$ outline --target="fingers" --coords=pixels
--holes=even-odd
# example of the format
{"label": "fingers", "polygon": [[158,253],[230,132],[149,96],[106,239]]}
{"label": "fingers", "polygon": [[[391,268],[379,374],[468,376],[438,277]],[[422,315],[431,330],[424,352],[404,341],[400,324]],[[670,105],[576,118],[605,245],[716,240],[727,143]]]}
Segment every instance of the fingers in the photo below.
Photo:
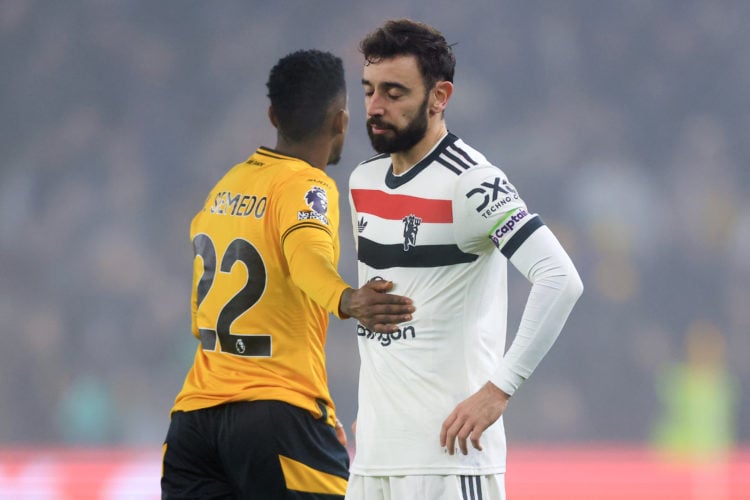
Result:
{"label": "fingers", "polygon": [[387,307],[396,308],[394,307],[411,306],[413,301],[410,298],[403,296],[385,293],[379,293],[374,295],[371,300],[373,304],[380,305]]}
{"label": "fingers", "polygon": [[394,324],[412,320],[415,309],[414,305],[401,304],[397,305],[373,304],[361,307],[362,312],[359,317],[372,324]]}
{"label": "fingers", "polygon": [[388,291],[392,289],[394,285],[392,281],[388,281],[380,279],[376,279],[366,283],[365,286],[378,292],[383,293]]}
{"label": "fingers", "polygon": [[480,441],[483,431],[478,425],[469,419],[461,418],[454,412],[446,420],[441,428],[440,439],[440,445],[447,450],[449,455],[453,455],[456,451],[456,443],[459,451],[464,455],[468,455],[468,445],[467,440],[469,440],[473,448],[479,451],[483,450]]}
{"label": "fingers", "polygon": [[373,325],[375,331],[382,332],[386,332],[381,328],[385,327],[393,329],[397,329],[397,324],[413,320],[414,306],[388,306],[387,307],[379,306],[371,307],[372,311],[367,315],[366,320]]}
{"label": "fingers", "polygon": [[393,283],[379,280],[370,282],[355,292],[356,296],[354,303],[357,314],[353,315],[367,328],[382,333],[393,333],[398,331],[398,324],[413,320],[412,314],[415,310],[412,300],[407,297],[385,293],[385,290],[392,289]]}
{"label": "fingers", "polygon": [[[372,331],[384,334],[391,334],[395,333],[399,331],[399,326],[394,323],[376,323],[371,326],[363,325],[367,328]],[[406,319],[402,321],[409,321]]]}
{"label": "fingers", "polygon": [[385,293],[393,289],[394,285],[392,281],[378,280],[374,280],[366,283],[362,288],[368,288],[378,293],[379,295],[372,299],[375,303],[384,304],[412,304],[412,300],[409,298],[404,296]]}
{"label": "fingers", "polygon": [[375,289],[376,286],[379,286],[380,282],[370,282],[359,289],[352,292],[352,301],[355,307],[376,307],[381,308],[385,311],[389,311],[393,308],[401,308],[404,306],[411,306],[413,303],[411,299],[404,296],[386,293],[386,290],[393,286],[389,281],[390,287],[379,290]]}
{"label": "fingers", "polygon": [[[463,422],[458,417],[455,410],[446,420],[443,424],[441,431],[440,442],[442,447],[446,448],[449,455],[453,455],[456,450],[456,440],[459,439],[459,447],[461,447],[460,437],[460,433],[463,426]],[[465,437],[462,450],[463,454],[466,454],[465,449]]]}
{"label": "fingers", "polygon": [[448,429],[452,424],[455,419],[454,413],[452,413],[444,422],[441,428],[440,437],[440,447],[446,447],[448,440],[447,436],[448,434]]}
{"label": "fingers", "polygon": [[371,306],[381,308],[385,311],[395,311],[402,309],[409,308],[413,303],[411,299],[407,297],[383,292],[371,292],[361,299],[366,302]]}
{"label": "fingers", "polygon": [[394,317],[401,315],[410,315],[416,310],[410,298],[388,294],[377,294],[370,299],[366,307],[370,316],[373,317],[382,316],[382,319],[387,319],[388,316],[392,316],[399,321],[403,319]]}
{"label": "fingers", "polygon": [[475,449],[479,451],[483,451],[483,449],[480,442],[480,437],[481,439],[482,432],[477,430],[478,429],[474,429],[470,436],[470,440],[472,445]]}
{"label": "fingers", "polygon": [[343,425],[337,417],[335,426],[336,436],[338,440],[342,445],[342,446],[346,446],[348,441],[345,429]]}
{"label": "fingers", "polygon": [[365,321],[361,321],[362,324],[373,331],[383,333],[396,333],[399,329],[399,324],[406,322],[411,321],[413,317],[411,313],[400,314],[379,314],[366,319]]}
{"label": "fingers", "polygon": [[479,451],[483,451],[479,439],[482,432],[474,433],[470,427],[463,425],[457,432],[453,431],[449,431],[446,440],[447,446],[443,446],[447,449],[449,455],[453,455],[456,451],[456,442],[458,445],[458,450],[464,455],[468,455],[468,444],[467,442],[469,439],[473,447]]}

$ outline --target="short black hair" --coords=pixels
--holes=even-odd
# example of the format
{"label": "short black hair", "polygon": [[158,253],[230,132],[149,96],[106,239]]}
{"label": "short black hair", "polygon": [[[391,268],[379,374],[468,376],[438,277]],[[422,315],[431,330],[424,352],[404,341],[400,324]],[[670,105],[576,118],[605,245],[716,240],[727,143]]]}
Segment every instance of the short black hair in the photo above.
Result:
{"label": "short black hair", "polygon": [[388,20],[383,26],[382,26],[366,36],[360,43],[359,48],[367,63],[375,63],[381,60],[404,55],[412,55],[416,57],[426,88],[430,89],[437,81],[443,80],[453,82],[456,60],[451,47],[441,33],[434,28],[426,24],[408,19]]}
{"label": "short black hair", "polygon": [[311,49],[293,52],[280,59],[271,70],[267,84],[268,95],[277,120],[278,132],[290,140],[299,141],[309,138],[321,129],[330,106],[335,99],[346,92],[345,78],[342,60],[331,53]]}

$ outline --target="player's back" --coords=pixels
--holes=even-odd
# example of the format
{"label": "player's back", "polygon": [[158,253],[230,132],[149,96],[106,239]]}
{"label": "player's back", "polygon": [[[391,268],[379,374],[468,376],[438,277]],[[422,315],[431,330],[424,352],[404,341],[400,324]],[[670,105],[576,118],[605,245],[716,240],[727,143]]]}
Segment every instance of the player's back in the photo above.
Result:
{"label": "player's back", "polygon": [[194,364],[176,401],[174,410],[191,410],[237,400],[276,399],[319,413],[321,404],[332,409],[325,372],[324,345],[328,318],[327,311],[314,302],[293,283],[283,251],[283,241],[287,234],[297,228],[311,226],[327,232],[332,239],[338,259],[338,193],[333,180],[322,171],[301,160],[261,147],[246,162],[236,165],[217,183],[191,224],[191,236],[195,255],[192,300],[192,332],[200,341]]}

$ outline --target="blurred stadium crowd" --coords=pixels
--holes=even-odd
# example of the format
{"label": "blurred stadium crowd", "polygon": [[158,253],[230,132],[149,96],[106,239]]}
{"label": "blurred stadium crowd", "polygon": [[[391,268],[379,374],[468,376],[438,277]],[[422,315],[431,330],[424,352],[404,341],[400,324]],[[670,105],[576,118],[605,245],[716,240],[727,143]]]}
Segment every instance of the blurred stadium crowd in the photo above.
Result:
{"label": "blurred stadium crowd", "polygon": [[[317,47],[343,56],[349,83],[351,126],[342,164],[330,169],[342,192],[342,272],[351,283],[357,278],[345,190],[351,166],[371,155],[364,128],[357,40],[387,17],[412,17],[434,24],[454,43],[458,61],[455,93],[447,114],[449,128],[503,167],[526,201],[560,235],[578,266],[587,289],[555,347],[510,407],[507,417],[510,441],[650,441],[665,413],[669,367],[688,358],[687,338],[701,337],[714,366],[727,396],[724,426],[731,441],[750,441],[750,398],[741,395],[750,384],[750,61],[750,3],[740,1],[526,2],[430,3],[430,8],[389,0],[359,7],[352,2],[42,1],[6,0],[0,2],[0,91],[2,164],[0,168],[0,329],[0,446],[52,443],[75,444],[160,445],[167,426],[168,413],[197,345],[189,332],[191,252],[187,226],[212,185],[227,168],[247,157],[257,145],[274,146],[274,135],[266,117],[265,78],[275,59],[295,49]],[[331,387],[345,423],[355,418],[357,358],[354,323],[332,320],[328,349]],[[516,323],[529,287],[517,273],[511,282],[511,330]]]}

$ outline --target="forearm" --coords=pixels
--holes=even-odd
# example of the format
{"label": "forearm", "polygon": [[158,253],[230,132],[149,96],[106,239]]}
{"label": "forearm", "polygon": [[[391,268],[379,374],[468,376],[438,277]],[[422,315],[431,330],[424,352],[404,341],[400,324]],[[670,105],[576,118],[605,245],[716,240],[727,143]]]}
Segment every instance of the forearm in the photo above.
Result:
{"label": "forearm", "polygon": [[492,376],[490,381],[510,396],[530,376],[555,342],[583,288],[580,278],[572,262],[552,233],[545,227],[535,232],[514,255],[511,260],[515,267],[532,282],[532,287],[516,334],[499,368]]}
{"label": "forearm", "polygon": [[342,279],[334,265],[334,256],[333,245],[326,233],[318,229],[312,228],[302,228],[292,232],[285,238],[283,247],[293,282],[313,300],[322,307],[340,318],[344,317],[339,310],[339,306],[343,292],[351,287]]}

